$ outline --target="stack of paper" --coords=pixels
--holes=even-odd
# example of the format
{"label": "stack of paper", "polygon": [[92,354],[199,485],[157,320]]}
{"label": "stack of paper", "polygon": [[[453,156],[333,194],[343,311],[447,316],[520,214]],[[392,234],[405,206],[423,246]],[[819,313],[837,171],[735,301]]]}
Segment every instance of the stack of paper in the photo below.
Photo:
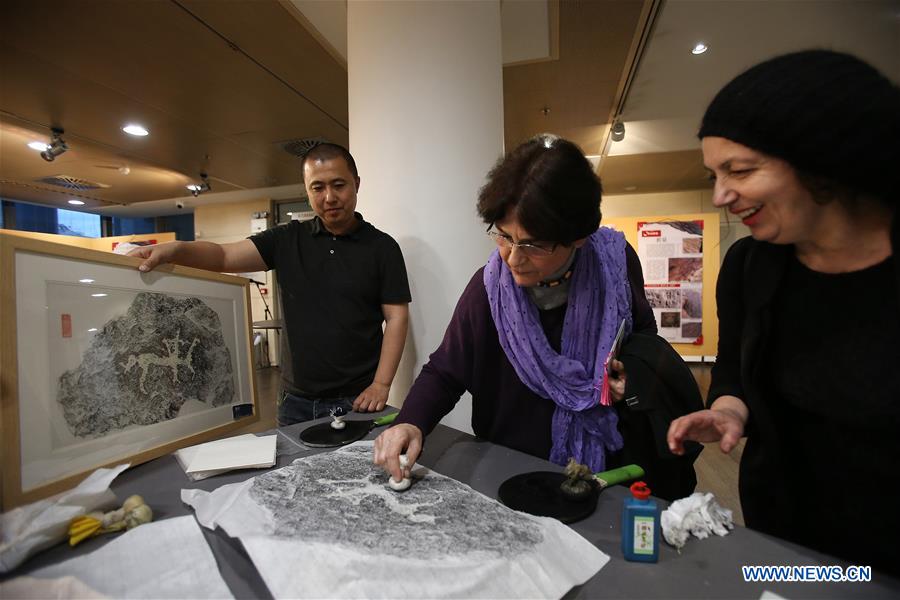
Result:
{"label": "stack of paper", "polygon": [[271,435],[258,437],[251,433],[188,447],[176,451],[175,456],[181,466],[192,480],[200,480],[221,473],[237,469],[256,468],[265,468],[273,466],[276,461],[276,447],[277,435]]}

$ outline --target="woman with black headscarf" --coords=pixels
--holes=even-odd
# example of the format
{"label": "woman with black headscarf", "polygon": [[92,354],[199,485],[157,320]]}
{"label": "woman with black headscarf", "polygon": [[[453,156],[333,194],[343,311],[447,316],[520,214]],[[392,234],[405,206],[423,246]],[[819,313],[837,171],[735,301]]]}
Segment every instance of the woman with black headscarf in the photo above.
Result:
{"label": "woman with black headscarf", "polygon": [[721,450],[728,453],[744,435],[747,439],[740,466],[740,498],[747,526],[862,564],[898,572],[896,537],[900,532],[900,489],[895,472],[900,461],[900,262],[895,254],[900,240],[896,175],[900,159],[900,89],[871,66],[848,54],[814,50],[780,56],[750,68],[725,86],[708,107],[699,132],[705,163],[715,180],[714,204],[728,210],[750,228],[751,236],[736,243],[727,253],[718,280],[719,346],[706,409],[673,421],[668,436],[671,451],[679,453],[685,440],[720,443]]}

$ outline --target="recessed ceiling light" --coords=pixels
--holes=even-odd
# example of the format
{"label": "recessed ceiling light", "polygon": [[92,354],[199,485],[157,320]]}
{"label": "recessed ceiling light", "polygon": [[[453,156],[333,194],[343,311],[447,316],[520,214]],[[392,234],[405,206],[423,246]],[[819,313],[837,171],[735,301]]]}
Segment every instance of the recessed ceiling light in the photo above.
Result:
{"label": "recessed ceiling light", "polygon": [[86,204],[83,201],[75,199],[71,199],[67,201],[69,202],[68,203],[72,205],[80,206]]}
{"label": "recessed ceiling light", "polygon": [[101,297],[105,297],[109,294],[103,293],[95,293],[90,295],[93,297],[99,298]]}
{"label": "recessed ceiling light", "polygon": [[90,328],[86,331],[90,332],[94,332],[98,331],[98,328]]}
{"label": "recessed ceiling light", "polygon": [[84,279],[79,279],[79,283],[83,283],[88,284],[92,283],[96,280],[88,278],[82,278]]}
{"label": "recessed ceiling light", "polygon": [[694,55],[704,54],[708,50],[708,46],[701,42],[696,44],[691,51]]}
{"label": "recessed ceiling light", "polygon": [[146,136],[150,133],[146,128],[138,124],[130,123],[123,127],[123,131],[131,135],[136,136]]}
{"label": "recessed ceiling light", "polygon": [[49,145],[43,142],[37,141],[33,141],[28,143],[28,147],[34,150],[43,152],[49,148]]}

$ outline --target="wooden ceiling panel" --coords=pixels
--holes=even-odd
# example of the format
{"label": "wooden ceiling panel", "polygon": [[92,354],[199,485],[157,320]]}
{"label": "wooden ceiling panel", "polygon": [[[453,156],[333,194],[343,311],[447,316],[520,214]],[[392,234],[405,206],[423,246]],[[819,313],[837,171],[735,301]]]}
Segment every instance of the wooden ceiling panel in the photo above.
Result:
{"label": "wooden ceiling panel", "polygon": [[321,46],[280,2],[260,2],[256,0],[231,1],[227,11],[221,10],[221,0],[182,0],[181,5],[231,40],[263,66],[276,73],[288,85],[297,90],[334,119],[337,124],[347,131],[348,117],[348,93],[346,69]]}
{"label": "wooden ceiling panel", "polygon": [[[175,2],[134,2],[83,0],[49,3],[11,2],[8,18],[19,26],[4,32],[4,43],[23,49],[85,79],[94,80],[122,94],[172,114],[184,113],[201,120],[211,104],[229,106],[244,97],[231,113],[231,120],[242,121],[263,112],[271,87],[279,87],[296,100],[321,87],[317,105],[340,118],[335,124],[346,130],[347,112],[346,73],[321,49],[304,60],[296,48],[318,45],[277,2],[228,2],[226,11],[222,2],[199,2],[195,8],[206,8],[209,20],[225,22],[229,30],[220,32]],[[52,44],[35,43],[34,35],[54,22],[76,25],[53,30]],[[244,41],[253,49],[265,42],[263,57],[229,46],[232,36]],[[290,49],[297,62],[292,64],[277,52],[278,47]]]}
{"label": "wooden ceiling panel", "polygon": [[[27,51],[0,45],[4,83],[3,109],[34,122],[63,124],[70,131],[76,131],[70,121],[97,113],[103,122],[88,123],[89,128],[76,132],[111,145],[135,141],[119,129],[129,119],[141,121],[155,134],[160,127],[169,126],[190,132],[191,136],[228,136],[249,131],[281,129],[279,139],[308,135],[307,130],[328,133],[332,139],[347,135],[340,126],[264,72],[245,61],[224,68],[233,76],[226,88],[176,82],[190,92],[190,101],[164,106],[159,97],[154,100],[151,80],[145,82],[147,92],[133,97],[105,83],[98,83],[76,71],[63,68]],[[150,159],[165,160],[171,149],[159,147]],[[134,147],[154,150],[146,142],[152,139],[148,138]],[[301,124],[300,128],[286,129],[285,123]]]}
{"label": "wooden ceiling panel", "polygon": [[[0,177],[0,195],[62,205],[70,195],[49,189],[42,200],[35,179],[59,173],[104,182],[111,187],[90,191],[91,202],[124,204],[187,195],[184,185],[206,170],[215,191],[297,183],[297,159],[283,151],[279,143],[298,138],[321,138],[348,143],[347,73],[279,0],[161,0],[143,2],[120,0],[4,0],[0,5]],[[546,130],[573,140],[589,154],[599,153],[635,34],[648,0],[568,0],[559,4],[559,59],[504,68],[505,139],[508,147]],[[628,186],[637,173],[642,175],[639,191],[678,189],[685,180],[695,189],[692,158],[671,155],[641,162],[639,157],[611,157],[602,162],[607,194]],[[29,136],[47,140],[50,125],[64,126],[70,151],[48,164],[24,145]],[[119,129],[127,121],[139,121],[152,131],[148,138],[132,138]],[[130,168],[127,176],[118,171],[119,165]]]}
{"label": "wooden ceiling panel", "polygon": [[[202,170],[213,168],[212,164],[229,172],[229,177],[242,187],[260,187],[264,183],[254,175],[253,164],[256,153],[249,152],[237,141],[196,126],[185,118],[177,118],[66,71],[15,50],[0,46],[0,65],[6,77],[16,78],[18,85],[5,87],[2,100],[4,110],[16,115],[26,122],[32,124],[39,135],[43,124],[62,126],[66,131],[65,138],[74,151],[78,145],[88,142],[134,161],[179,171],[193,177]],[[137,115],[139,121],[150,129],[151,135],[144,138],[135,138],[121,131],[120,126]],[[285,160],[275,159],[288,174],[290,167],[290,157],[285,154]],[[289,107],[273,101],[272,105],[289,114]],[[54,101],[57,97],[62,100],[57,110]],[[225,140],[214,147],[211,140]],[[60,97],[54,88],[65,91]],[[22,152],[32,152],[26,148]]]}
{"label": "wooden ceiling panel", "polygon": [[[580,131],[591,132],[587,137],[573,137],[572,141],[577,143],[589,154],[600,153],[599,140],[591,133],[598,127],[607,124],[618,85],[623,75],[630,46],[639,22],[644,3],[636,0],[585,1],[584,0],[560,2],[559,60],[504,68],[504,108],[506,145],[510,148],[533,135],[543,132],[576,134]],[[545,106],[550,111],[544,114]]]}
{"label": "wooden ceiling panel", "polygon": [[[165,112],[173,106],[188,107],[187,112],[198,112],[204,103],[195,99],[197,89],[212,89],[217,92],[227,92],[232,79],[229,74],[241,61],[227,52],[227,44],[182,10],[174,2],[111,2],[91,0],[61,2],[11,3],[11,20],[18,26],[3,34],[5,43],[30,53],[79,77],[106,87],[125,97],[132,98]],[[66,24],[53,29],[51,44],[35,43],[37,35],[54,23]]]}
{"label": "wooden ceiling panel", "polygon": [[[174,178],[150,177],[141,191],[133,188],[139,177],[129,177],[131,192],[107,189],[93,192],[99,200],[125,203],[184,195],[184,181],[196,180],[200,171],[208,172],[217,191],[297,182],[296,159],[281,150],[277,141],[317,136],[346,144],[348,138],[346,72],[277,1],[214,2],[66,0],[53,3],[7,0],[0,7],[0,115],[4,122],[0,130],[5,156],[0,161],[0,179],[25,185],[37,174],[44,176],[63,165],[93,176],[91,162],[111,164],[128,163],[132,173],[171,173]],[[25,146],[8,143],[10,126],[27,128],[37,139],[49,137],[49,126],[64,126],[70,151],[50,165]],[[130,120],[140,122],[152,132],[147,138],[132,138],[119,129]],[[56,204],[56,195],[48,195],[46,202]]]}
{"label": "wooden ceiling panel", "polygon": [[646,193],[704,189],[712,187],[703,164],[702,154],[700,150],[615,156],[608,156],[603,159],[599,171],[605,194]]}
{"label": "wooden ceiling panel", "polygon": [[[0,196],[22,200],[72,208],[67,203],[69,199],[80,199],[86,202],[86,209],[156,199],[151,196],[158,192],[168,194],[160,197],[173,197],[187,194],[185,186],[191,182],[190,178],[175,171],[151,166],[124,155],[111,153],[107,148],[84,140],[73,141],[69,150],[50,163],[41,159],[38,152],[25,146],[30,141],[48,141],[44,134],[31,127],[19,125],[8,118],[0,119],[0,172],[16,174],[14,177],[0,176]],[[71,177],[99,184],[99,189],[73,190],[39,181],[48,177]]]}

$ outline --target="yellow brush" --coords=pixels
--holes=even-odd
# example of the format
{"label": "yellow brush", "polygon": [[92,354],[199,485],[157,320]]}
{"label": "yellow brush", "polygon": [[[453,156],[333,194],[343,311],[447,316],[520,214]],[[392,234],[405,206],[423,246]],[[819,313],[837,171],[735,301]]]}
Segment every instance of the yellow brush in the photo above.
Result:
{"label": "yellow brush", "polygon": [[68,531],[70,546],[74,546],[84,540],[100,534],[130,529],[144,523],[150,522],[153,516],[150,507],[145,504],[143,499],[136,494],[126,499],[121,508],[104,514],[98,512],[76,517],[70,524]]}
{"label": "yellow brush", "polygon": [[100,519],[86,515],[75,518],[71,523],[68,530],[69,540],[69,545],[74,546],[87,538],[92,537],[101,533],[101,527],[102,523]]}

